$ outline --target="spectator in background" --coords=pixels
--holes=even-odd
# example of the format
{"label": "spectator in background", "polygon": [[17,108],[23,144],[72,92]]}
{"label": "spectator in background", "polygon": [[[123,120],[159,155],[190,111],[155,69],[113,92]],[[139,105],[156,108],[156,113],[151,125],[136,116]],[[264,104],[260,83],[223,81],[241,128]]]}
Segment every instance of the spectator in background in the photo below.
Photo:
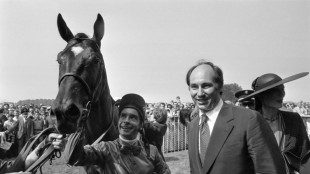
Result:
{"label": "spectator in background", "polygon": [[44,125],[44,122],[41,118],[39,114],[40,113],[35,113],[33,123],[34,121],[34,135],[36,135],[40,133],[43,129]]}
{"label": "spectator in background", "polygon": [[255,97],[255,109],[262,114],[272,130],[275,138],[277,142],[286,165],[286,174],[295,174],[296,172],[300,172],[300,168],[301,160],[309,149],[310,144],[304,124],[299,114],[292,112],[280,110],[283,103],[283,99],[285,95],[284,85],[283,84],[303,77],[309,73],[302,73],[291,76],[284,79],[275,74],[269,73],[260,76],[255,79],[252,84],[252,87],[255,92],[251,94],[244,98],[244,100],[249,99],[247,98]]}
{"label": "spectator in background", "polygon": [[189,109],[181,109],[179,115],[181,124],[184,124],[182,125],[187,126],[188,124],[191,120],[191,112],[193,112]]}
{"label": "spectator in background", "polygon": [[25,142],[27,142],[34,134],[34,127],[33,116],[28,113],[29,110],[27,108],[23,108],[22,111],[22,112],[25,116]]}
{"label": "spectator in background", "polygon": [[154,109],[153,104],[149,104],[148,111],[147,109],[146,114],[147,118],[145,118],[149,121],[154,121],[154,117],[153,112]]}
{"label": "spectator in background", "polygon": [[162,109],[166,109],[166,104],[163,102],[161,102],[159,108]]}
{"label": "spectator in background", "polygon": [[186,108],[185,107],[183,103],[180,103],[179,106],[179,110]]}
{"label": "spectator in background", "polygon": [[51,111],[47,112],[46,115],[45,119],[47,124],[47,128],[54,128],[52,127],[56,128],[56,121],[55,123],[56,119],[55,121],[56,118],[54,113],[52,109]]}
{"label": "spectator in background", "polygon": [[176,99],[176,103],[181,103],[181,100],[179,96],[177,96]]}
{"label": "spectator in background", "polygon": [[300,115],[304,115],[305,111],[304,107],[303,106],[302,101],[298,102],[296,106],[293,110],[293,112],[296,112]]}
{"label": "spectator in background", "polygon": [[18,124],[16,138],[17,141],[16,141],[18,145],[18,152],[17,150],[18,154],[22,148],[23,147],[25,142],[24,143],[25,132],[24,127],[25,121],[23,116],[21,114],[20,116],[20,111],[16,109],[14,112],[14,122],[15,120]]}
{"label": "spectator in background", "polygon": [[241,90],[235,93],[235,97],[238,99],[235,105],[238,106],[244,107],[250,109],[255,110],[254,106],[255,102],[254,97],[253,98],[249,98],[245,100],[241,101],[242,99],[248,95],[252,94],[255,91],[253,90]]}
{"label": "spectator in background", "polygon": [[167,110],[167,114],[168,118],[172,117],[172,105],[168,103],[167,105],[167,109],[165,110]]}
{"label": "spectator in background", "polygon": [[12,145],[10,149],[6,152],[6,157],[9,158],[17,156],[18,144],[17,146],[16,139],[16,129],[18,125],[18,123],[12,118],[14,118],[14,114],[9,114],[8,119],[8,120],[4,122],[4,126],[6,135],[7,136],[6,141],[7,141],[13,144]]}
{"label": "spectator in background", "polygon": [[41,110],[40,115],[40,116],[43,121],[43,130],[49,127],[49,125],[48,125],[51,120],[47,120],[47,113],[43,110]]}
{"label": "spectator in background", "polygon": [[5,114],[4,111],[4,110],[2,107],[0,110],[0,132],[2,132],[6,129],[4,127],[4,123],[7,119],[8,121],[8,119]]}
{"label": "spectator in background", "polygon": [[151,145],[152,144],[157,147],[157,148],[163,159],[165,159],[162,150],[163,138],[167,130],[167,123],[166,125],[167,119],[167,112],[165,109],[159,108],[155,108],[154,111],[154,119],[156,119],[152,122],[145,122],[144,127],[146,138],[149,138],[148,141]]}
{"label": "spectator in background", "polygon": [[8,109],[9,108],[9,104],[8,103],[4,103],[2,107],[5,109]]}
{"label": "spectator in background", "polygon": [[15,110],[14,104],[12,103],[9,104],[9,109],[11,109]]}
{"label": "spectator in background", "polygon": [[9,108],[8,111],[8,115],[13,114],[14,116],[14,113],[15,109]]}

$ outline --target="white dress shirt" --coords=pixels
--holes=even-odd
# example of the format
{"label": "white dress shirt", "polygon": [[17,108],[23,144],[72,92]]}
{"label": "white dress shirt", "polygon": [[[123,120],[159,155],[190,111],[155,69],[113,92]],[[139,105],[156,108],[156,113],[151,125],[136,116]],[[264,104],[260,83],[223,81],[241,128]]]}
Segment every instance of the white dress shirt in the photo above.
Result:
{"label": "white dress shirt", "polygon": [[[212,133],[216,120],[221,109],[223,105],[223,101],[221,98],[218,103],[213,110],[209,111],[205,113],[204,113],[199,110],[199,119],[200,117],[199,123],[199,127],[201,123],[201,118],[203,114],[206,114],[208,118],[207,124],[208,124],[210,131],[210,135],[212,135]],[[198,134],[198,138],[199,152],[200,154],[200,131]]]}

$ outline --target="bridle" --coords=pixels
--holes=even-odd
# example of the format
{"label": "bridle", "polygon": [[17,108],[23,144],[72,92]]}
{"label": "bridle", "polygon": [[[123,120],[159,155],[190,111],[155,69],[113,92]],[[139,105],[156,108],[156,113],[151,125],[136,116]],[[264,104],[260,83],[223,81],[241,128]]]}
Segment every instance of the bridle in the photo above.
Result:
{"label": "bridle", "polygon": [[[60,86],[62,82],[66,77],[70,77],[71,76],[78,80],[83,85],[86,90],[88,95],[90,96],[88,101],[85,106],[83,110],[82,116],[86,116],[86,119],[88,119],[91,108],[92,103],[97,102],[93,100],[96,98],[95,96],[101,84],[102,80],[102,62],[100,62],[99,73],[97,76],[94,90],[93,92],[88,84],[82,77],[75,73],[69,72],[66,73],[62,75],[58,82],[59,87]],[[100,48],[98,44],[94,41],[92,39],[86,38],[74,38],[71,40],[89,40],[95,42],[96,47],[97,45],[98,50],[100,50]],[[72,45],[70,46],[72,46],[79,43],[79,42]],[[97,97],[97,101],[99,97],[99,95],[98,94]]]}

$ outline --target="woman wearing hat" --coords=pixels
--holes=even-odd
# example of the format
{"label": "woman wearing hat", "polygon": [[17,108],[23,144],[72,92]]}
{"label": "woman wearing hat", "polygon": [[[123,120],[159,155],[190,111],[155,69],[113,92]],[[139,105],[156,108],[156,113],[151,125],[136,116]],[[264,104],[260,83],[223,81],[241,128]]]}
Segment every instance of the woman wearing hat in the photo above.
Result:
{"label": "woman wearing hat", "polygon": [[123,96],[119,104],[119,119],[118,124],[119,134],[119,138],[113,141],[103,142],[93,145],[89,145],[83,146],[81,142],[83,141],[82,131],[79,131],[69,136],[64,155],[66,160],[69,165],[80,166],[98,165],[101,169],[101,173],[108,174],[153,174],[151,173],[164,174],[171,172],[155,146],[150,145],[146,142],[141,140],[140,135],[144,140],[143,127],[143,123],[145,119],[145,110],[144,112],[145,103],[144,99],[140,96],[136,94],[128,94]]}
{"label": "woman wearing hat", "polygon": [[255,92],[247,96],[243,100],[253,97],[255,97],[255,109],[263,115],[271,128],[277,141],[279,147],[283,157],[286,163],[286,168],[287,174],[292,174],[300,171],[300,166],[301,160],[307,151],[310,146],[306,131],[305,126],[299,114],[297,113],[290,112],[279,110],[282,106],[285,93],[284,86],[283,84],[297,79],[305,76],[309,73],[302,73],[294,75],[284,79],[275,74],[269,73],[270,74],[265,74],[255,79],[252,84],[252,87]]}

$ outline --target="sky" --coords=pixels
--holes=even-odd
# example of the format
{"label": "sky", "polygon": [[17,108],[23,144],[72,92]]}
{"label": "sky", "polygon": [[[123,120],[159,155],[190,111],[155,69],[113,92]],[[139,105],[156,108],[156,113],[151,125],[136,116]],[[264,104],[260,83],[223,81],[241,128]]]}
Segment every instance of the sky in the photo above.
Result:
{"label": "sky", "polygon": [[[128,93],[137,93],[143,96],[147,102],[168,102],[178,96],[185,102],[191,101],[185,79],[186,71],[200,59],[207,59],[220,67],[224,73],[224,84],[237,83],[244,89],[250,89],[252,81],[257,77],[266,73],[274,73],[283,78],[302,72],[310,72],[310,1],[298,0],[150,0],[94,0],[90,1],[82,0],[0,0],[0,102],[7,101],[14,102],[27,99],[55,99],[58,91],[58,64],[56,60],[57,54],[66,47],[66,42],[59,35],[56,23],[58,13],[61,13],[68,26],[74,34],[82,31],[92,37],[94,23],[98,13],[102,14],[105,24],[105,34],[101,42],[101,51],[103,55],[111,94],[115,98],[119,98]],[[286,94],[284,101],[310,101],[310,75],[295,81],[285,84]]]}

